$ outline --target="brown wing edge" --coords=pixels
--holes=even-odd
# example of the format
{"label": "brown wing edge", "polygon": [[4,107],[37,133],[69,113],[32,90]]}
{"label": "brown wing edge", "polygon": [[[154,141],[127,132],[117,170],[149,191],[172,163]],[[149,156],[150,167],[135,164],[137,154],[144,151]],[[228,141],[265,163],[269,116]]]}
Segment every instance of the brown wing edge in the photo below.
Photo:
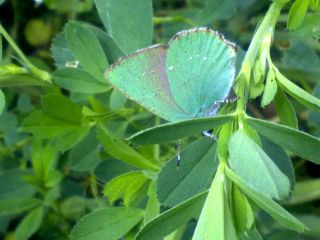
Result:
{"label": "brown wing edge", "polygon": [[237,51],[238,47],[238,46],[236,43],[229,40],[225,38],[225,37],[221,32],[213,30],[207,27],[196,27],[198,28],[187,29],[189,30],[184,30],[180,31],[173,36],[170,40],[169,42],[169,46],[171,45],[171,41],[172,42],[179,39],[180,38],[192,33],[199,32],[206,32],[210,34],[214,37],[216,37],[221,40],[229,46],[235,51]]}
{"label": "brown wing edge", "polygon": [[[190,29],[179,31],[170,39],[168,45],[169,45],[168,49],[172,43],[173,42],[178,40],[181,38],[185,37],[186,35],[198,32],[203,32],[211,34],[213,37],[217,38],[229,46],[229,50],[230,48],[232,55],[233,53],[233,64],[235,67],[236,61],[236,53],[239,47],[236,43],[229,40],[225,38],[225,37],[221,32],[213,30],[208,27],[198,27]],[[232,90],[233,92],[232,87],[235,81],[236,70],[234,66],[234,68],[232,72],[232,80],[230,83],[230,91],[226,94],[226,98],[230,93]]]}
{"label": "brown wing edge", "polygon": [[120,65],[125,61],[130,58],[132,58],[140,54],[152,49],[160,48],[164,49],[168,49],[168,46],[163,44],[156,44],[145,48],[139,49],[132,53],[119,58],[116,62],[109,66],[105,71],[104,75],[107,80],[107,76],[108,72],[112,71],[113,69],[119,65]]}

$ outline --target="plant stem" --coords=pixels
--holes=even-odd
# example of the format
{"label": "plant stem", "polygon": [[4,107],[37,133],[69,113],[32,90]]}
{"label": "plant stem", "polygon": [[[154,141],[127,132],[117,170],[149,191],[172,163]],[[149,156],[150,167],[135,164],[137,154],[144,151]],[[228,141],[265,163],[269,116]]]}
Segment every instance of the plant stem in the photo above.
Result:
{"label": "plant stem", "polygon": [[51,78],[49,74],[47,72],[40,69],[34,66],[28,59],[10,36],[8,33],[0,23],[0,33],[9,44],[19,57],[25,65],[30,71],[33,74],[37,77],[44,81],[51,83]]}
{"label": "plant stem", "polygon": [[[264,38],[270,36],[270,32],[273,35],[275,25],[280,14],[281,9],[286,1],[274,1],[271,5],[267,13],[256,32],[251,42],[244,59],[242,63],[240,71],[236,79],[236,93],[240,98],[237,102],[237,109],[240,113],[245,111],[249,93],[250,82],[251,78],[251,72],[262,44],[264,42]],[[242,118],[240,118],[239,124],[244,124],[240,122]]]}
{"label": "plant stem", "polygon": [[153,17],[153,21],[154,25],[159,25],[164,23],[168,23],[183,22],[188,24],[193,27],[197,26],[196,25],[193,21],[189,19],[182,16],[171,16],[169,17]]}
{"label": "plant stem", "polygon": [[29,68],[34,67],[32,64],[23,53],[10,36],[7,32],[0,23],[0,33],[6,40],[9,44],[14,50],[20,58]]}
{"label": "plant stem", "polygon": [[99,193],[97,185],[96,177],[93,174],[89,176],[89,180],[91,192],[98,205],[102,207],[103,206],[103,202],[100,200]]}

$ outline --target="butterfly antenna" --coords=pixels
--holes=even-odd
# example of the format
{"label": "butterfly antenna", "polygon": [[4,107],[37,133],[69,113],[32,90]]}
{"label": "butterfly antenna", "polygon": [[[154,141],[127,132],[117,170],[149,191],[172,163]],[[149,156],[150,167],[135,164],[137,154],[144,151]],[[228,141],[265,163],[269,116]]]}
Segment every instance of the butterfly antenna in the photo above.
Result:
{"label": "butterfly antenna", "polygon": [[176,145],[177,156],[176,165],[177,171],[180,167],[180,164],[181,160],[180,162],[181,158],[180,154],[181,148],[181,140],[179,139],[177,144]]}

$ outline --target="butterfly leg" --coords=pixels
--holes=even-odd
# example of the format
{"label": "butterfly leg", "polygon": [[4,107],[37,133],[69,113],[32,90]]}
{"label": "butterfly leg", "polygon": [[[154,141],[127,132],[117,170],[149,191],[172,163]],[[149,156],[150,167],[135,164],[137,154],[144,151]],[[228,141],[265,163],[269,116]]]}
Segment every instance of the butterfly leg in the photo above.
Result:
{"label": "butterfly leg", "polygon": [[206,137],[208,137],[214,139],[215,141],[219,140],[217,138],[212,132],[208,131],[203,131],[202,134]]}
{"label": "butterfly leg", "polygon": [[222,104],[226,103],[224,104],[234,103],[237,99],[238,101],[239,97],[235,97],[231,99],[227,99],[216,101],[214,102],[215,106],[217,104]]}
{"label": "butterfly leg", "polygon": [[181,158],[180,154],[181,148],[181,140],[179,139],[177,144],[176,145],[177,157],[176,164],[176,168],[179,169],[180,167]]}

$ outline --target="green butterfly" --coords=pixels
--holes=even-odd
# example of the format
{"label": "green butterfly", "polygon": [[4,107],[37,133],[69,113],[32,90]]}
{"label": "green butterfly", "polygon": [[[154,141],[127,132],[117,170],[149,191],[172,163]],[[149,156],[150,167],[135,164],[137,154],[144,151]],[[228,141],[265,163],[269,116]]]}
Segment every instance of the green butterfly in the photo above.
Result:
{"label": "green butterfly", "polygon": [[202,117],[215,116],[219,107],[220,103],[225,102],[231,89],[235,76],[236,46],[235,44],[225,39],[223,35],[210,29],[201,27],[182,31],[176,34],[169,42],[168,46],[164,45],[156,45],[142,49],[120,59],[106,70],[105,77],[114,87],[124,94],[130,99],[136,102],[158,116],[168,121],[177,121]]}

